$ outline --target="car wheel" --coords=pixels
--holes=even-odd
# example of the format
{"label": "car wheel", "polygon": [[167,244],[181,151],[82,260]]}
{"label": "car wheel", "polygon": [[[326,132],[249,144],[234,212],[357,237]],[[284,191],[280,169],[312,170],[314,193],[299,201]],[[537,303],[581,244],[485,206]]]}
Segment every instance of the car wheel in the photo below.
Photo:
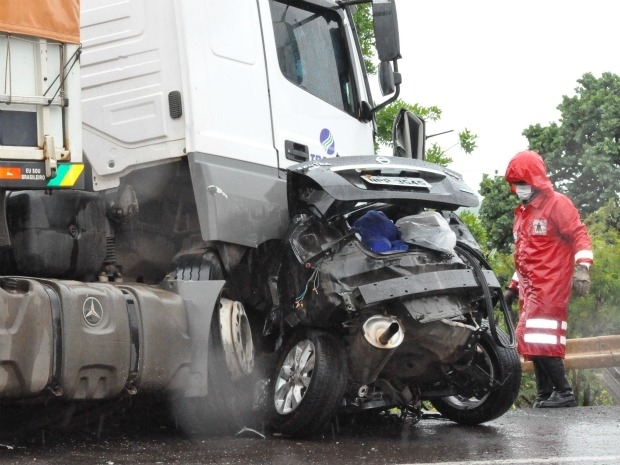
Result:
{"label": "car wheel", "polygon": [[491,375],[498,384],[495,388],[478,397],[470,397],[455,395],[431,400],[431,404],[445,417],[460,424],[475,425],[489,421],[501,416],[512,406],[518,395],[521,382],[521,363],[515,347],[509,347],[509,339],[507,334],[498,328],[497,333],[504,348],[497,344],[490,333],[486,332],[480,340],[477,353],[473,361],[483,371]]}
{"label": "car wheel", "polygon": [[277,363],[272,383],[271,398],[271,418],[270,423],[274,430],[286,436],[297,437],[309,437],[319,432],[329,424],[342,401],[347,381],[347,359],[343,343],[331,334],[319,331],[305,330],[294,334],[284,346]]}

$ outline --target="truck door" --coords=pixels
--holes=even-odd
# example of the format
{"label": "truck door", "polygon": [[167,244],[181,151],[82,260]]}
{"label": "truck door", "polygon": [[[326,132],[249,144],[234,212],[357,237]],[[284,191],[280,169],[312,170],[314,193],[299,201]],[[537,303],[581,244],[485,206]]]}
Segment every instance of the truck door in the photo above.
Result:
{"label": "truck door", "polygon": [[[355,48],[352,44],[350,29],[341,10],[326,7],[326,2],[296,2],[273,0],[268,2],[269,11],[262,11],[261,16],[271,21],[272,34],[263,19],[265,48],[272,112],[274,141],[278,154],[278,166],[282,169],[298,162],[340,155],[368,155],[374,153],[373,140],[373,123],[361,120],[361,102],[368,99],[363,86],[363,72],[355,55]],[[261,3],[263,9],[267,3]]]}

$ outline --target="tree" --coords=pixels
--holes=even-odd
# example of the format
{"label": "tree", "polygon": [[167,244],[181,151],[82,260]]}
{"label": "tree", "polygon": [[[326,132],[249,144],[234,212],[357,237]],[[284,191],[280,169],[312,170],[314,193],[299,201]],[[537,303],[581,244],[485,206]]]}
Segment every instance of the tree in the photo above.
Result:
{"label": "tree", "polygon": [[612,198],[616,198],[620,178],[620,77],[611,73],[604,73],[597,79],[589,72],[576,82],[580,85],[575,88],[576,95],[570,97],[564,96],[561,104],[557,107],[561,113],[561,123],[552,122],[549,126],[533,125],[524,130],[523,134],[528,140],[530,148],[540,153],[543,157],[548,169],[549,176],[557,189],[570,197],[583,215],[594,212]]}
{"label": "tree", "polygon": [[479,211],[479,215],[481,223],[487,232],[488,242],[487,246],[489,250],[494,250],[500,253],[510,253],[513,242],[512,228],[514,217],[513,213],[518,204],[518,199],[510,191],[509,185],[505,180],[503,176],[490,177],[484,173],[480,186],[480,194],[484,197]]}
{"label": "tree", "polygon": [[598,210],[584,220],[592,239],[595,262],[591,272],[591,292],[586,296],[572,299],[569,308],[571,321],[569,337],[586,337],[612,334],[620,330],[620,313],[617,309],[617,303],[620,299],[620,232],[618,228],[620,216],[620,207],[619,202],[617,198],[610,200]]}
{"label": "tree", "polygon": [[484,245],[487,241],[487,232],[481,223],[479,219],[472,211],[468,210],[464,210],[457,213],[459,218],[463,221],[473,236],[477,243],[484,247]]}
{"label": "tree", "polygon": [[373,20],[370,8],[370,4],[363,4],[358,6],[354,16],[354,26],[356,27],[362,53],[366,69],[369,74],[377,74],[377,68],[372,59],[375,48],[374,31]]}
{"label": "tree", "polygon": [[[595,263],[591,271],[592,288],[589,294],[582,297],[573,297],[569,305],[569,338],[589,337],[612,334],[617,334],[620,330],[620,314],[617,303],[620,299],[620,232],[619,228],[620,208],[618,198],[613,198],[585,219],[593,244]],[[582,392],[582,405],[594,405],[611,404],[611,398],[594,370],[575,370],[570,373],[571,382],[576,393]]]}
{"label": "tree", "polygon": [[[392,124],[399,110],[404,107],[425,121],[438,121],[441,117],[441,110],[435,106],[426,107],[416,104],[409,104],[399,98],[376,112],[375,118],[377,127],[377,144],[392,148]],[[373,62],[375,45],[373,24],[370,4],[359,4],[354,15],[354,19],[367,72],[372,75],[377,73],[377,67]],[[425,157],[427,161],[444,166],[448,165],[453,161],[436,142],[425,150]],[[465,129],[459,133],[459,144],[465,153],[471,154],[476,147],[477,135]]]}

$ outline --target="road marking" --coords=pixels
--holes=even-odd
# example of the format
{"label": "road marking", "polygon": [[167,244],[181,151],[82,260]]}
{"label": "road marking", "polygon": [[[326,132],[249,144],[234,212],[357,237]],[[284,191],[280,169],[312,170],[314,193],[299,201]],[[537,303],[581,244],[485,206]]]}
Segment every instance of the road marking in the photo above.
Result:
{"label": "road marking", "polygon": [[519,464],[536,465],[574,463],[590,463],[588,464],[607,462],[620,463],[620,455],[612,456],[593,456],[571,457],[539,458],[541,459],[526,458],[522,459],[505,459],[493,460],[471,461],[445,462],[403,463],[398,465],[515,465]]}

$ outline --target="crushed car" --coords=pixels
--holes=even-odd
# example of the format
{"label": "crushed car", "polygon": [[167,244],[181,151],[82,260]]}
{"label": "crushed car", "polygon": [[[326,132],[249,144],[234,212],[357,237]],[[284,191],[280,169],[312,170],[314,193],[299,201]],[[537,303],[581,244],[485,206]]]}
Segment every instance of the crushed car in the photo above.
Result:
{"label": "crushed car", "polygon": [[[275,339],[277,358],[271,369],[267,402],[270,426],[285,436],[309,436],[322,430],[338,413],[385,412],[392,409],[418,416],[425,401],[447,418],[461,424],[476,425],[504,415],[516,399],[521,381],[521,366],[514,342],[513,329],[497,278],[468,228],[455,212],[460,207],[475,207],[479,200],[457,172],[425,161],[409,158],[370,156],[366,157],[340,157],[300,164],[288,169],[288,192],[291,221],[278,274],[278,301],[266,319],[264,333]],[[497,309],[505,324],[502,330],[494,314]]]}

